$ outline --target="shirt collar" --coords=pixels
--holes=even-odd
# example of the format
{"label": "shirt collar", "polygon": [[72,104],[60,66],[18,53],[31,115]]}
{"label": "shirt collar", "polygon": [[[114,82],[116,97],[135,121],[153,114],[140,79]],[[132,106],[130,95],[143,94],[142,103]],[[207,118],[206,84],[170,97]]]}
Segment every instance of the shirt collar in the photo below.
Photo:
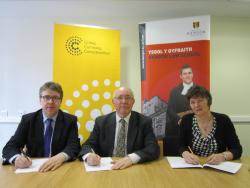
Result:
{"label": "shirt collar", "polygon": [[182,95],[186,95],[189,89],[193,86],[193,82],[189,84],[183,83],[183,88],[181,93]]}
{"label": "shirt collar", "polygon": [[118,117],[120,116],[116,113],[116,123],[119,123],[120,119],[124,119],[128,125],[128,123],[131,115],[131,111],[125,118]]}
{"label": "shirt collar", "polygon": [[193,82],[189,84],[185,83],[183,83],[183,87],[185,88],[189,88],[193,86]]}
{"label": "shirt collar", "polygon": [[53,121],[54,122],[55,122],[58,115],[58,113],[54,116],[52,118],[48,118],[45,114],[45,113],[42,112],[43,116],[43,122],[46,123],[44,122],[48,119],[52,119]]}

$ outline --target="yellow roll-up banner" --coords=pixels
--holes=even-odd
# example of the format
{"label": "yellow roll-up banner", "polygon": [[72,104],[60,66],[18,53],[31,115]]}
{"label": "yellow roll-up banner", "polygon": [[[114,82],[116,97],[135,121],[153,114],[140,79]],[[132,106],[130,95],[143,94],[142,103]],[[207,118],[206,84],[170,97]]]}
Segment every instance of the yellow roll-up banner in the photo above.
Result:
{"label": "yellow roll-up banner", "polygon": [[115,89],[120,86],[120,31],[118,30],[87,26],[75,26],[71,25],[55,24],[54,31],[54,53],[53,76],[53,80],[61,84],[64,91],[64,96],[61,108],[67,112],[76,115],[78,119],[79,137],[82,143],[86,140],[93,128],[95,118],[113,111],[112,100],[112,96]]}

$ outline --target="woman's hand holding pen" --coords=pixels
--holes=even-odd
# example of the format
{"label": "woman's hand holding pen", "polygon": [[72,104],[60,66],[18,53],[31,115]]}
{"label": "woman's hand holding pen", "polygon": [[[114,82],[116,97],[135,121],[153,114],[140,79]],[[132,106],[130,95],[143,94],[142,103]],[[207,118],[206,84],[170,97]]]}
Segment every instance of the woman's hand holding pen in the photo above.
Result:
{"label": "woman's hand holding pen", "polygon": [[184,151],[182,154],[183,159],[184,157],[185,162],[189,163],[190,164],[199,164],[200,162],[199,161],[199,157],[193,153],[190,147],[188,147],[190,151],[191,152],[187,151]]}
{"label": "woman's hand holding pen", "polygon": [[199,164],[199,160],[198,156],[194,155],[196,154],[191,153],[188,151],[184,151],[182,154],[182,156],[184,159],[186,163],[193,164]]}
{"label": "woman's hand holding pen", "polygon": [[32,164],[32,160],[27,156],[23,154],[18,156],[17,155],[17,159],[16,157],[14,164],[15,162],[15,167],[18,168],[26,168],[31,166]]}

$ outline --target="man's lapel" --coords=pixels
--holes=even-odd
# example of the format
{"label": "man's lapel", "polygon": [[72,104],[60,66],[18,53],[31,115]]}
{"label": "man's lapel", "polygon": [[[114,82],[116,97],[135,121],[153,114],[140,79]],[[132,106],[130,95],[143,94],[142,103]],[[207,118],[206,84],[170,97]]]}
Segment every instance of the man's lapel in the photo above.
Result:
{"label": "man's lapel", "polygon": [[129,124],[127,138],[127,153],[131,153],[133,149],[133,145],[135,142],[136,137],[138,133],[138,127],[137,123],[138,124],[136,116],[134,112],[132,110],[129,122]]}
{"label": "man's lapel", "polygon": [[38,115],[35,119],[35,122],[32,122],[32,126],[33,125],[37,127],[34,127],[35,132],[36,132],[34,136],[36,136],[37,143],[33,143],[38,145],[34,147],[40,148],[38,150],[38,154],[39,156],[43,156],[44,148],[44,127],[42,111],[40,111],[39,110]]}
{"label": "man's lapel", "polygon": [[113,113],[112,112],[111,117],[107,123],[109,124],[107,125],[108,127],[106,136],[107,134],[108,138],[108,144],[106,145],[110,146],[108,150],[109,157],[110,156],[114,155],[113,154],[114,146],[115,142],[115,138],[116,124],[116,113]]}
{"label": "man's lapel", "polygon": [[67,126],[63,123],[62,124],[63,120],[63,113],[59,110],[57,118],[55,124],[53,132],[53,134],[51,146],[53,147],[51,147],[51,151],[52,155],[54,153],[53,151],[58,143],[59,139],[60,141],[60,136],[64,135],[62,133],[63,129],[64,130],[63,126]]}

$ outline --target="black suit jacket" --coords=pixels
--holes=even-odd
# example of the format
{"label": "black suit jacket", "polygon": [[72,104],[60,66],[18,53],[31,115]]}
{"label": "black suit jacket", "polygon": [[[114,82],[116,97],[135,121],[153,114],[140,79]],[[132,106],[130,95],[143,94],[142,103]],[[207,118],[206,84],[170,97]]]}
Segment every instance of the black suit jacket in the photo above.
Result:
{"label": "black suit jacket", "polygon": [[[33,157],[44,157],[44,128],[42,110],[35,111],[37,112],[27,114],[23,116],[19,125],[13,137],[12,136],[3,149],[3,164],[8,164],[10,158],[17,154],[20,154],[22,148],[26,145],[27,151],[28,156]],[[80,144],[78,136],[77,120],[76,116],[71,115],[63,112],[60,109],[56,120],[53,134],[52,147],[52,156],[53,156],[61,152],[65,152],[71,158],[68,160],[74,160],[77,156],[80,149]]]}
{"label": "black suit jacket", "polygon": [[[159,156],[159,147],[156,140],[152,127],[152,122],[151,118],[144,116],[137,112],[132,111],[130,116],[127,139],[127,154],[135,153],[141,157],[139,163],[140,163],[157,159]],[[97,118],[95,122],[94,128],[90,136],[87,140],[82,146],[82,149],[79,155],[79,159],[82,160],[82,156],[94,150],[94,152],[103,157],[112,157],[113,153],[115,139],[116,121],[116,113],[114,112],[107,115],[103,116]]]}
{"label": "black suit jacket", "polygon": [[170,118],[172,122],[177,124],[180,118],[177,114],[177,113],[185,111],[190,110],[190,106],[188,101],[186,95],[182,95],[181,93],[183,89],[183,84],[181,83],[176,87],[171,90],[170,95],[168,102],[168,112],[169,118]]}

